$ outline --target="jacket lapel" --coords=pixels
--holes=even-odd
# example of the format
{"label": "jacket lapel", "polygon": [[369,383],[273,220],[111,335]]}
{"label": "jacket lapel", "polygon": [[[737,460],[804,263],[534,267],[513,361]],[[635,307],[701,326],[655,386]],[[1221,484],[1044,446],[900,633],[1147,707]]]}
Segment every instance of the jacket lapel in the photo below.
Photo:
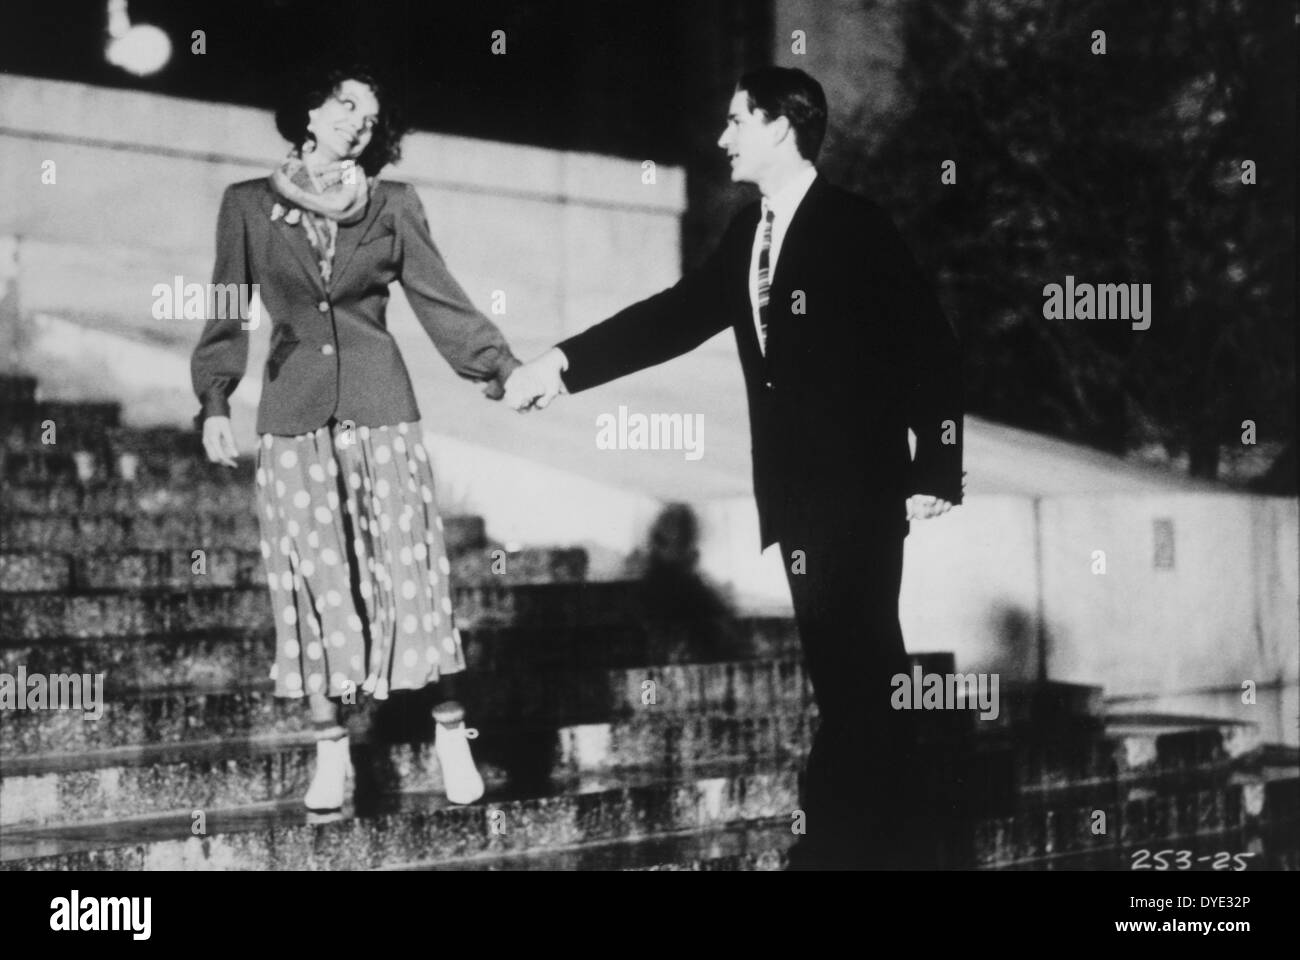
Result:
{"label": "jacket lapel", "polygon": [[337,234],[330,289],[334,289],[338,287],[358,247],[368,235],[384,206],[386,194],[382,194],[377,183],[372,190],[366,212],[361,221],[350,226],[341,226]]}
{"label": "jacket lapel", "polygon": [[[288,223],[283,215],[269,223],[272,233],[276,241],[289,249],[315,287],[323,293],[325,289],[314,250],[300,221],[293,224]],[[270,220],[274,208],[277,203],[286,211],[290,208],[279,199],[267,180],[267,194],[264,200],[264,215]]]}

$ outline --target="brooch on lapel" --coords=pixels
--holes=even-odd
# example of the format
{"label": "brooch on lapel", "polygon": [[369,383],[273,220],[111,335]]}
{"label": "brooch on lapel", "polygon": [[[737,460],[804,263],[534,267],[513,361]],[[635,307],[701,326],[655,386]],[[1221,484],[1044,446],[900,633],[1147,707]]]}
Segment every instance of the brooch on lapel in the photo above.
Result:
{"label": "brooch on lapel", "polygon": [[296,225],[300,220],[302,211],[296,207],[286,210],[279,202],[273,203],[270,219],[272,223],[282,218],[290,225]]}

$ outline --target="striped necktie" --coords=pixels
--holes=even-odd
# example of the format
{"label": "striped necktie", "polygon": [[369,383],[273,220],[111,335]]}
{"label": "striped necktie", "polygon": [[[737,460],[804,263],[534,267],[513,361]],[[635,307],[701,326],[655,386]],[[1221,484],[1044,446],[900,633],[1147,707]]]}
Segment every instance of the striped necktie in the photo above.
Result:
{"label": "striped necktie", "polygon": [[760,348],[765,354],[768,326],[768,308],[770,288],[770,258],[774,212],[768,207],[765,213],[761,248],[758,263],[758,301],[760,328]]}

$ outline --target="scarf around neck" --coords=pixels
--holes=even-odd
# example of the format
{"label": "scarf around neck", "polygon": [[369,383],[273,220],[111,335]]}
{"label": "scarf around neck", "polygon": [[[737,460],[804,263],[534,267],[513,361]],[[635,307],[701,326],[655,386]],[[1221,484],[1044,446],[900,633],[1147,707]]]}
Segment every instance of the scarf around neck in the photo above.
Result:
{"label": "scarf around neck", "polygon": [[[322,279],[328,284],[331,278],[338,226],[355,224],[365,216],[371,185],[360,167],[352,161],[335,162],[316,169],[309,169],[296,148],[271,174],[270,181],[273,191],[291,207],[299,211],[308,239],[316,253]],[[272,220],[278,219],[277,214],[284,215],[288,223],[294,223],[293,209],[287,215],[281,210],[273,209]]]}

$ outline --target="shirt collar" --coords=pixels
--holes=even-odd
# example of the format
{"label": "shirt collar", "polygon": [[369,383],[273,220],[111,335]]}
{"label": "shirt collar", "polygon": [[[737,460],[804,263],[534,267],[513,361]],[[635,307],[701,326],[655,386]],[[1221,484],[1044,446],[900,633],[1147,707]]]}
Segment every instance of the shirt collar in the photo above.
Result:
{"label": "shirt collar", "polygon": [[764,197],[762,201],[762,214],[765,218],[768,209],[772,210],[776,217],[785,220],[791,217],[810,188],[817,175],[816,168],[811,166],[799,174],[782,188],[770,197]]}

